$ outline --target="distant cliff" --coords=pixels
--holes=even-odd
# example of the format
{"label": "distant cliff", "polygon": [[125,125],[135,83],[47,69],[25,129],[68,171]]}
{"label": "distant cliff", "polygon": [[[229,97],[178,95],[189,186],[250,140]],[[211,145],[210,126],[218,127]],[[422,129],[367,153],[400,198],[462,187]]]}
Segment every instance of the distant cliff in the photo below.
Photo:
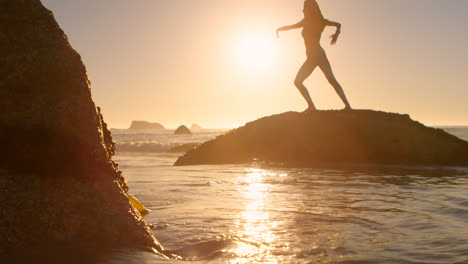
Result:
{"label": "distant cliff", "polygon": [[203,129],[200,125],[196,124],[192,124],[191,128],[189,129],[193,131],[194,130],[199,130]]}
{"label": "distant cliff", "polygon": [[50,11],[43,7],[39,0],[0,0],[0,144],[1,148],[0,165],[0,256],[21,252],[14,257],[19,258],[32,252],[39,252],[51,257],[61,253],[63,248],[69,248],[77,255],[84,251],[99,251],[116,246],[126,246],[162,249],[139,214],[130,204],[126,194],[128,189],[124,178],[116,163],[111,160],[116,148],[99,109],[93,102],[87,73],[79,54],[72,49],[65,34],[59,27]]}
{"label": "distant cliff", "polygon": [[129,129],[132,130],[161,130],[166,128],[162,125],[158,123],[152,123],[145,121],[132,121],[131,125]]}
{"label": "distant cliff", "polygon": [[411,165],[459,165],[468,166],[468,142],[462,140],[439,129],[430,128],[412,120],[408,115],[404,115],[366,110],[356,110],[352,111],[321,111],[307,114],[291,112],[263,118],[236,129],[211,141],[205,143],[181,157],[176,161],[175,165],[222,164],[248,163],[254,160],[307,167],[325,163],[330,165],[342,163],[390,164]]}

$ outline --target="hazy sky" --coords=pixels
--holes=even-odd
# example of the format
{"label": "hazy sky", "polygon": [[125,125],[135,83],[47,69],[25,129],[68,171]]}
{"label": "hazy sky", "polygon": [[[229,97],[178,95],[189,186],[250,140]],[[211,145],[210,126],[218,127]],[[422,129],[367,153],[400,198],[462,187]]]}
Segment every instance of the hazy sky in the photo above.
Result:
{"label": "hazy sky", "polygon": [[[53,11],[57,20],[67,34],[72,45],[81,55],[88,70],[96,103],[102,107],[105,119],[112,127],[127,128],[132,119],[159,122],[168,127],[196,123],[206,127],[232,127],[264,116],[287,111],[303,111],[307,105],[292,83],[297,71],[305,59],[304,45],[299,30],[284,32],[278,40],[274,32],[276,27],[297,22],[302,18],[303,0],[56,0],[43,0],[44,5]],[[411,114],[412,118],[429,125],[468,125],[468,0],[318,0],[325,17],[343,23],[342,33],[336,46],[330,46],[328,37],[335,30],[328,28],[321,39],[337,78],[342,85],[353,107],[361,109],[372,109]],[[341,101],[318,69],[306,83],[318,109],[343,108]]]}

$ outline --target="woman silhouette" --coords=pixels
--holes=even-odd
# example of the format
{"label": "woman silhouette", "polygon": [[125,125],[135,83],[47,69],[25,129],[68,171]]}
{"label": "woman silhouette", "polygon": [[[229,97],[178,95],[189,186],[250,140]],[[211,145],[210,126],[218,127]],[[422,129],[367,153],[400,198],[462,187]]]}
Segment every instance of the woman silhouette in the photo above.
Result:
{"label": "woman silhouette", "polygon": [[296,24],[288,26],[281,27],[277,29],[276,33],[279,39],[279,32],[299,28],[303,28],[302,33],[305,42],[307,59],[299,71],[294,83],[301,93],[307,102],[309,106],[306,112],[316,110],[309,93],[303,83],[312,73],[317,66],[319,66],[329,82],[333,87],[345,105],[345,110],[351,110],[351,107],[342,88],[336,79],[333,73],[328,59],[323,49],[320,44],[321,35],[326,26],[333,26],[337,28],[335,34],[330,37],[332,45],[336,43],[341,29],[341,24],[336,22],[330,21],[324,18],[318,5],[316,0],[306,0],[304,3],[304,16],[303,20]]}

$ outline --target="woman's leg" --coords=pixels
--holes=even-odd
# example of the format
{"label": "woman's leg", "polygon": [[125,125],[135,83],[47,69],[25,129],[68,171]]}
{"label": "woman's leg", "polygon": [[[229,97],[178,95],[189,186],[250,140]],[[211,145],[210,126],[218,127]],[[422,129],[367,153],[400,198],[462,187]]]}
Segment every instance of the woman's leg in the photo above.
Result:
{"label": "woman's leg", "polygon": [[345,109],[351,110],[351,107],[341,86],[336,79],[332,71],[331,66],[325,52],[323,52],[323,57],[320,61],[319,66],[322,71],[331,85],[332,85],[336,92],[339,96],[345,105]]}
{"label": "woman's leg", "polygon": [[308,58],[304,64],[303,64],[298,73],[294,82],[295,86],[297,87],[304,98],[307,102],[309,107],[306,111],[311,110],[316,110],[307,88],[305,87],[303,83],[312,73],[318,64],[312,60]]}

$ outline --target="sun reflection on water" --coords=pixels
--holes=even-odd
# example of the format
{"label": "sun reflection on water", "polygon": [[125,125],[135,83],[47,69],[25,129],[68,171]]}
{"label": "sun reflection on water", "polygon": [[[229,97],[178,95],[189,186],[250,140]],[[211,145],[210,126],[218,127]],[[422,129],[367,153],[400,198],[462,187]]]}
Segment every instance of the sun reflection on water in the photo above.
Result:
{"label": "sun reflection on water", "polygon": [[230,263],[240,264],[243,263],[277,263],[271,252],[274,248],[277,237],[273,230],[284,223],[281,221],[273,221],[270,217],[269,211],[265,211],[265,207],[269,200],[269,192],[270,184],[265,183],[265,177],[285,177],[285,174],[277,174],[264,170],[251,168],[246,173],[238,177],[237,181],[242,188],[240,190],[241,194],[249,201],[244,211],[239,215],[239,219],[236,223],[235,230],[233,230],[233,236],[237,238],[236,247],[228,251],[237,258],[230,260]]}

